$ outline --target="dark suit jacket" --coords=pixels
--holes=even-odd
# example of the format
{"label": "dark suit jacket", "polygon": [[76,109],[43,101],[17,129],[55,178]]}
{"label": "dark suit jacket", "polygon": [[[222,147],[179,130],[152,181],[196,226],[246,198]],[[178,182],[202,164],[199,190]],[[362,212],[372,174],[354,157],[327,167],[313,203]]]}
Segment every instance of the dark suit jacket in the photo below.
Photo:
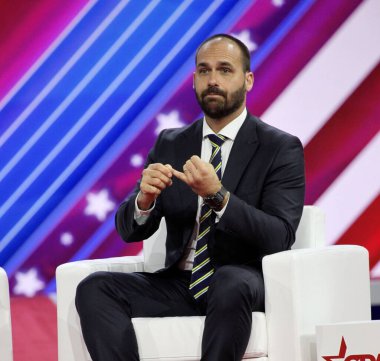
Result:
{"label": "dark suit jacket", "polygon": [[[302,213],[305,187],[303,148],[298,138],[277,129],[248,114],[234,142],[221,182],[231,194],[227,207],[220,221],[213,227],[209,244],[209,252],[215,268],[227,264],[247,264],[261,269],[261,259],[266,255],[289,249],[294,242],[296,229]],[[158,198],[154,209],[145,224],[140,227],[134,220],[135,198],[139,190],[139,184],[126,202],[122,203],[116,215],[116,227],[122,238],[128,242],[140,241],[147,238],[157,230],[161,217],[165,217],[167,226],[166,255],[166,267],[172,266],[180,259],[193,231],[197,209],[197,195],[185,184],[177,179],[173,179],[173,185],[164,190]],[[154,147],[149,154],[146,166],[151,163],[171,164],[176,170],[181,170],[185,162],[193,155],[201,155],[202,129],[202,120],[199,120],[185,128],[164,130],[159,136]]]}

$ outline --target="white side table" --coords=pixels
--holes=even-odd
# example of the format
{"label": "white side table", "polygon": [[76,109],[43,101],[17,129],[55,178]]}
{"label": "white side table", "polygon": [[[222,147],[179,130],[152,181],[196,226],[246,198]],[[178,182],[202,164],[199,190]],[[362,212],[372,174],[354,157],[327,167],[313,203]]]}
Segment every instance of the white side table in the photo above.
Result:
{"label": "white side table", "polygon": [[380,361],[380,321],[363,321],[361,322],[351,322],[330,324],[320,325],[316,326],[317,356],[317,361]]}

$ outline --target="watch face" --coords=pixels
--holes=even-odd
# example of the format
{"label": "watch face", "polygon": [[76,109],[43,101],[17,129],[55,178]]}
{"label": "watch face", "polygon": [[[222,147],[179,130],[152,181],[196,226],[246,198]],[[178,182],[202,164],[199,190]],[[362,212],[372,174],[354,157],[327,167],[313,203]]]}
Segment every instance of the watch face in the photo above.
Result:
{"label": "watch face", "polygon": [[211,208],[218,208],[222,205],[226,192],[226,191],[222,186],[222,189],[215,194],[207,197],[204,200],[207,205]]}
{"label": "watch face", "polygon": [[224,196],[222,195],[219,192],[217,193],[211,197],[207,199],[207,204],[211,207],[217,207],[223,202]]}

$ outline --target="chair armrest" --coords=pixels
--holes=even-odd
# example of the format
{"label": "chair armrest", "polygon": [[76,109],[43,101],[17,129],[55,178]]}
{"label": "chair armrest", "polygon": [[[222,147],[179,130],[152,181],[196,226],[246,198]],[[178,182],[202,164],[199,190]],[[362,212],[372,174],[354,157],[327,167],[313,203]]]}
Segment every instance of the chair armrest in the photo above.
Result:
{"label": "chair armrest", "polygon": [[0,347],[1,359],[5,361],[11,361],[13,358],[12,343],[10,306],[9,289],[8,280],[7,275],[4,269],[0,268]]}
{"label": "chair armrest", "polygon": [[79,319],[75,306],[75,301],[76,289],[78,285],[84,278],[93,273],[99,271],[134,272],[144,271],[144,265],[143,256],[132,256],[130,257],[120,257],[104,259],[78,261],[64,264],[59,266],[56,271],[57,293],[57,311],[58,333],[58,357],[59,361],[69,361],[90,360],[83,341]]}
{"label": "chair armrest", "polygon": [[369,267],[368,252],[364,247],[344,245],[312,249],[301,249],[282,252],[268,256],[263,258],[263,267],[265,286],[265,301],[268,335],[268,353],[270,361],[309,361],[316,360],[316,349],[315,326],[318,324],[351,321],[371,320]]}

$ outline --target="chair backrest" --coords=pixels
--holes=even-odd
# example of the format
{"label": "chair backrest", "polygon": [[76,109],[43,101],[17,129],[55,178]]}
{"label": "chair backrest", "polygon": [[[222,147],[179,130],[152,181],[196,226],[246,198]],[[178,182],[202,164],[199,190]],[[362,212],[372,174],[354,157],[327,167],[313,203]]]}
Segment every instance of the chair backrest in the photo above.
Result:
{"label": "chair backrest", "polygon": [[292,249],[314,248],[321,247],[325,245],[325,215],[323,211],[318,207],[314,206],[304,206],[303,212],[299,226],[296,233],[296,238],[295,242],[292,247]]}
{"label": "chair backrest", "polygon": [[9,290],[8,279],[4,269],[0,268],[0,350],[1,360],[6,361],[12,361],[13,357],[12,344],[11,319],[10,312],[10,305]]}
{"label": "chair backrest", "polygon": [[[325,219],[324,214],[321,209],[315,206],[304,206],[302,217],[296,234],[296,240],[292,248],[292,249],[305,248],[316,248],[324,245],[325,235]],[[158,230],[149,238],[144,241],[144,267],[146,272],[152,272],[164,267],[165,255],[166,223],[164,219],[162,219]]]}

